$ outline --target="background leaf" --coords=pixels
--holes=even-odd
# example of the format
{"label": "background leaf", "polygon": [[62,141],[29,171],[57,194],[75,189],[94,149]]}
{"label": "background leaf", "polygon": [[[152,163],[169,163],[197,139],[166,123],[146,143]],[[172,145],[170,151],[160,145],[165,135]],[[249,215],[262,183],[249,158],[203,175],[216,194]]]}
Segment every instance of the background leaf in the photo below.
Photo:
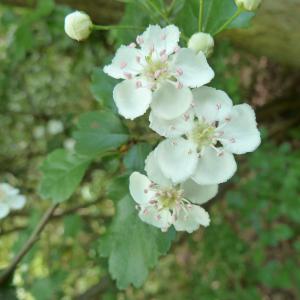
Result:
{"label": "background leaf", "polygon": [[92,78],[91,91],[96,100],[105,108],[106,108],[110,109],[116,113],[117,109],[112,97],[113,89],[117,82],[118,81],[114,79],[109,76],[103,72],[102,68],[98,68],[93,71]]}
{"label": "background leaf", "polygon": [[117,286],[122,289],[126,288],[128,285],[132,284],[136,287],[140,287],[147,278],[149,268],[154,267],[158,260],[159,256],[163,255],[169,250],[171,243],[175,236],[174,230],[170,230],[166,233],[162,233],[159,229],[146,224],[140,220],[133,200],[130,196],[126,196],[118,203],[116,216],[110,229],[104,238],[100,239],[100,253],[104,256],[109,256],[109,270],[112,276],[117,282]]}
{"label": "background leaf", "polygon": [[152,149],[152,146],[146,143],[140,143],[135,145],[128,151],[124,157],[124,164],[127,170],[132,172],[134,171],[138,171],[143,172],[144,170],[145,163],[145,159]]}
{"label": "background leaf", "polygon": [[[224,22],[228,20],[235,12],[237,8],[233,0],[204,0],[203,30],[205,32],[212,34],[214,34]],[[175,19],[175,23],[180,27],[187,36],[191,36],[193,33],[198,32],[198,24],[199,2],[198,0],[186,0],[181,10],[178,14]],[[254,13],[248,12],[244,12],[227,28],[242,28],[248,26],[251,19],[254,15]]]}
{"label": "background leaf", "polygon": [[76,141],[76,150],[80,153],[88,155],[92,155],[101,154],[108,150],[112,150],[127,142],[128,138],[127,132],[121,122],[119,118],[115,116],[112,112],[106,111],[102,111],[98,112],[91,112],[83,114],[80,118],[78,124],[78,131],[74,132],[74,137]]}
{"label": "background leaf", "polygon": [[62,149],[58,149],[48,155],[48,156],[41,166],[41,170],[43,174],[43,177],[39,189],[39,193],[43,198],[50,199],[54,202],[61,202],[67,200],[72,194],[76,188],[79,184],[88,166],[89,166],[90,160],[85,157],[82,157],[76,154],[68,152]]}

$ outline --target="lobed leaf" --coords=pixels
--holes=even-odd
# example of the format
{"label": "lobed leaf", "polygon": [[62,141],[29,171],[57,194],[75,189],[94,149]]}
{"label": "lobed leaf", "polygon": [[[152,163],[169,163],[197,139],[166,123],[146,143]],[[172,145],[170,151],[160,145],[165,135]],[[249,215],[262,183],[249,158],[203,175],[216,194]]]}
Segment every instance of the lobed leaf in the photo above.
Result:
{"label": "lobed leaf", "polygon": [[77,154],[69,152],[63,149],[58,149],[49,154],[46,159],[41,166],[41,170],[43,175],[39,188],[39,193],[42,197],[46,199],[50,199],[56,203],[62,202],[68,199],[76,189],[83,177],[85,172],[89,165],[90,161],[87,157],[80,156]]}

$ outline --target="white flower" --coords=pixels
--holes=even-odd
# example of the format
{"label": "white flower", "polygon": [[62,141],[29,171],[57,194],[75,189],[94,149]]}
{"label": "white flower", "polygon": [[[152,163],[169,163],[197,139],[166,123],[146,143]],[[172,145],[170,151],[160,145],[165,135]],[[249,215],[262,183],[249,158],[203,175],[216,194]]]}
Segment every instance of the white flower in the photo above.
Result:
{"label": "white flower", "polygon": [[76,142],[75,139],[71,138],[69,138],[65,140],[63,144],[65,149],[72,152],[73,150],[74,152]]}
{"label": "white flower", "polygon": [[21,209],[25,205],[26,199],[24,196],[19,194],[19,190],[14,188],[8,184],[6,183],[0,183],[0,219],[1,219],[7,216],[12,209]]}
{"label": "white flower", "polygon": [[186,48],[179,48],[178,44],[180,32],[176,26],[172,25],[162,28],[157,25],[150,25],[144,33],[137,37],[137,44],[141,47],[136,49],[136,44],[132,44],[128,46],[121,46],[117,51],[113,59],[111,64],[104,67],[104,72],[117,79],[125,79],[121,83],[117,84],[113,92],[113,97],[118,109],[119,113],[127,119],[133,119],[144,114],[150,105],[155,114],[166,120],[172,119],[183,115],[190,107],[192,100],[192,95],[189,88],[199,87],[210,82],[214,75],[213,71],[209,66],[203,53],[196,54],[193,50]]}
{"label": "white flower", "polygon": [[188,43],[188,48],[192,49],[193,50],[197,53],[201,51],[205,54],[206,57],[210,56],[212,54],[214,46],[214,40],[212,36],[210,34],[202,32],[198,32],[194,34],[193,34],[189,40]]}
{"label": "white flower", "polygon": [[[260,134],[258,130],[254,110],[247,104],[237,105],[233,106],[232,102],[225,92],[208,87],[203,87],[193,90],[195,104],[194,109],[196,120],[192,117],[186,120],[164,122],[151,120],[150,127],[159,133],[169,138],[161,142],[155,150],[156,159],[164,175],[175,183],[182,182],[191,176],[193,180],[200,184],[212,184],[221,183],[226,181],[233,176],[237,167],[233,154],[241,154],[254,151],[259,145],[261,141]],[[183,135],[186,137],[177,137]]]}
{"label": "white flower", "polygon": [[89,16],[85,13],[78,11],[76,11],[66,16],[65,21],[64,28],[66,33],[69,37],[78,41],[81,41],[88,38],[92,31],[92,28],[93,24]]}
{"label": "white flower", "polygon": [[237,6],[249,11],[253,11],[257,9],[261,2],[261,0],[235,0]]}
{"label": "white flower", "polygon": [[34,127],[33,130],[33,135],[36,139],[40,139],[40,138],[44,137],[45,133],[45,130],[44,126],[39,125],[39,126]]}
{"label": "white flower", "polygon": [[159,228],[165,232],[172,224],[177,231],[183,231],[192,232],[198,229],[200,225],[205,226],[209,226],[210,219],[208,214],[200,205],[205,203],[216,195],[218,190],[218,185],[198,185],[193,180],[189,180],[179,185],[173,185],[170,180],[164,177],[157,163],[153,151],[147,158],[147,170],[148,177],[137,172],[132,173],[130,177],[130,192],[139,209],[139,217],[145,222]]}
{"label": "white flower", "polygon": [[55,119],[51,120],[50,120],[47,125],[47,129],[50,134],[55,135],[60,133],[63,132],[64,128],[63,123],[61,121],[57,120],[53,120]]}

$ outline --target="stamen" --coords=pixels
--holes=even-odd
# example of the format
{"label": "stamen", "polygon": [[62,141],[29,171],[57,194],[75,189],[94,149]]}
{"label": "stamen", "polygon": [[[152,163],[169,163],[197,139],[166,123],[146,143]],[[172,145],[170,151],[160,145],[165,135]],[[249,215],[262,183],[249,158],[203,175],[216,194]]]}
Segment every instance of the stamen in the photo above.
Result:
{"label": "stamen", "polygon": [[166,53],[166,49],[165,49],[160,52],[160,56],[164,56]]}
{"label": "stamen", "polygon": [[181,82],[177,81],[176,83],[176,87],[177,89],[181,89],[183,86],[183,84]]}
{"label": "stamen", "polygon": [[137,44],[141,45],[142,44],[144,43],[144,39],[140,36],[137,36],[136,40]]}
{"label": "stamen", "polygon": [[123,69],[127,66],[127,63],[123,61],[121,62],[120,63],[120,68]]}
{"label": "stamen", "polygon": [[124,76],[127,77],[125,78],[129,80],[132,79],[132,74],[124,72]]}
{"label": "stamen", "polygon": [[190,118],[189,114],[187,113],[185,113],[184,116],[184,121],[188,121]]}
{"label": "stamen", "polygon": [[129,47],[132,48],[136,48],[136,45],[133,41],[130,45],[129,43]]}
{"label": "stamen", "polygon": [[177,68],[176,71],[176,72],[178,76],[182,76],[183,74],[183,70],[181,68]]}
{"label": "stamen", "polygon": [[180,49],[180,47],[178,46],[176,46],[173,51],[173,52],[177,53]]}
{"label": "stamen", "polygon": [[168,35],[164,34],[161,36],[161,40],[166,40],[167,36]]}
{"label": "stamen", "polygon": [[141,88],[142,86],[142,82],[141,81],[137,81],[136,84],[136,88]]}

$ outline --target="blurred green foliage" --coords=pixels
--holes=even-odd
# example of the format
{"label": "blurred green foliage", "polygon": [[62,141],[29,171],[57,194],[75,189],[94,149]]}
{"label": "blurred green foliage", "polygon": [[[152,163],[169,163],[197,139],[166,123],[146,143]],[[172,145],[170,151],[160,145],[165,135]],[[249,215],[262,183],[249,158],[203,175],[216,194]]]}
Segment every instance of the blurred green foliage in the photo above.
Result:
{"label": "blurred green foliage", "polygon": [[[300,241],[299,237],[300,229],[300,152],[292,146],[292,140],[280,145],[269,138],[265,131],[263,144],[256,152],[241,159],[239,171],[220,196],[210,207],[212,223],[207,229],[198,231],[191,235],[178,234],[168,254],[159,259],[158,265],[151,272],[143,287],[139,289],[130,287],[123,291],[118,291],[115,283],[109,280],[101,293],[91,299],[121,299],[210,300],[300,299]],[[37,184],[40,177],[39,167],[46,154],[57,148],[66,148],[53,152],[57,156],[71,156],[70,163],[64,170],[72,165],[73,132],[79,113],[102,108],[115,109],[110,96],[115,82],[105,76],[99,67],[112,55],[106,44],[106,38],[118,44],[133,40],[137,33],[114,32],[107,37],[97,34],[85,44],[79,44],[68,39],[63,32],[63,17],[70,11],[66,7],[56,6],[49,0],[41,1],[36,11],[0,7],[0,55],[2,71],[0,77],[0,144],[0,173],[1,179],[21,188],[28,198],[28,203],[24,211],[14,213],[0,223],[0,270],[5,267],[27,238],[49,204],[37,196]],[[39,300],[72,299],[103,279],[108,277],[108,268],[117,280],[120,287],[127,287],[126,276],[118,278],[119,274],[131,272],[136,286],[142,285],[147,273],[148,267],[152,267],[160,255],[166,252],[174,238],[173,232],[169,232],[167,243],[165,239],[158,243],[161,234],[152,227],[151,239],[143,238],[148,226],[138,221],[133,205],[127,205],[128,172],[143,169],[144,158],[151,149],[151,145],[133,139],[117,156],[111,155],[98,158],[93,162],[82,183],[68,203],[63,203],[43,234],[41,239],[25,259],[17,271],[11,287],[0,291],[0,299],[35,299]],[[212,85],[227,91],[237,104],[240,100],[238,69],[227,62],[234,50],[226,41],[217,40],[216,52],[210,62],[214,67],[217,76]],[[94,112],[95,122],[101,123],[101,132],[108,126],[116,131],[116,138],[108,141],[107,150],[120,145],[129,138],[121,123],[113,117],[108,118],[111,122],[102,121],[107,117]],[[86,136],[94,133],[100,128],[87,125],[83,114],[79,122],[78,131],[74,135],[83,151],[97,153],[102,150],[94,138],[92,145],[86,144]],[[58,188],[64,199],[69,197],[75,184],[68,182],[68,174],[57,179],[53,172],[50,185]],[[160,18],[156,13],[152,20],[148,20],[143,13],[137,15],[133,5],[127,5],[123,23],[131,21],[141,25]],[[141,118],[136,124],[127,124],[131,133],[138,137],[145,126],[145,119]],[[54,120],[62,121],[63,130],[52,131],[49,123]],[[176,1],[175,10],[181,10],[180,5],[194,5],[194,1]],[[129,258],[138,269],[129,269],[124,263],[123,257]],[[215,10],[221,5],[221,1],[213,1]],[[44,193],[50,198],[48,187],[44,188]],[[156,5],[161,5],[161,1],[155,0]],[[42,168],[48,168],[46,160]],[[215,31],[213,22],[208,22]],[[82,175],[81,165],[78,176]],[[87,162],[83,159],[84,169]],[[146,260],[147,266],[141,265]],[[123,250],[115,252],[116,248]]]}

